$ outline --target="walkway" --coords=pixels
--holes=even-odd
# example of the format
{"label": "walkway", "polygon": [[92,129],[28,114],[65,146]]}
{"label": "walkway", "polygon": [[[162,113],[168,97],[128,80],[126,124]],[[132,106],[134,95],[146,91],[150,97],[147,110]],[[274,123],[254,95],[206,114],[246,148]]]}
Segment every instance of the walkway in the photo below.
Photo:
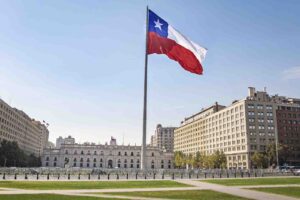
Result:
{"label": "walkway", "polygon": [[[179,180],[176,182],[192,185],[200,189],[207,189],[229,194],[236,196],[253,199],[258,200],[268,200],[266,199],[275,200],[298,200],[300,199],[281,195],[280,195],[269,193],[261,192],[252,190],[242,189],[245,187],[226,186],[197,181],[193,180]],[[260,186],[255,186],[255,188],[261,187],[262,188],[266,186],[262,185]],[[250,186],[248,186],[244,188],[253,188]],[[274,188],[277,185],[273,185]]]}

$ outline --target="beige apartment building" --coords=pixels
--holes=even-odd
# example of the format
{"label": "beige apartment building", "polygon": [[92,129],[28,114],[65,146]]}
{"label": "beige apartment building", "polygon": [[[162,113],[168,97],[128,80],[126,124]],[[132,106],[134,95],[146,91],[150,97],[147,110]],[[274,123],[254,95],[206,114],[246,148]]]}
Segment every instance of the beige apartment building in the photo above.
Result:
{"label": "beige apartment building", "polygon": [[162,150],[169,152],[173,152],[174,148],[174,133],[175,127],[164,127],[160,124],[158,124],[155,131],[155,134],[151,136],[151,146],[156,147],[157,147]]}
{"label": "beige apartment building", "polygon": [[183,152],[186,154],[194,154],[198,151],[208,155],[211,154],[217,150],[223,151],[227,158],[227,167],[231,168],[248,169],[252,167],[250,158],[255,151],[264,152],[269,143],[273,143],[277,141],[276,134],[277,126],[275,118],[278,101],[279,101],[278,96],[269,96],[266,91],[255,91],[255,88],[250,87],[248,95],[245,99],[234,101],[227,107],[216,104],[194,115],[184,119],[179,128],[175,129],[174,142],[174,150]]}
{"label": "beige apartment building", "polygon": [[21,149],[25,151],[28,154],[32,154],[38,156],[42,155],[43,150],[46,146],[48,141],[49,133],[46,125],[29,117],[27,114],[20,110],[13,108],[6,103],[0,98],[0,141],[5,140],[12,141],[16,141]]}

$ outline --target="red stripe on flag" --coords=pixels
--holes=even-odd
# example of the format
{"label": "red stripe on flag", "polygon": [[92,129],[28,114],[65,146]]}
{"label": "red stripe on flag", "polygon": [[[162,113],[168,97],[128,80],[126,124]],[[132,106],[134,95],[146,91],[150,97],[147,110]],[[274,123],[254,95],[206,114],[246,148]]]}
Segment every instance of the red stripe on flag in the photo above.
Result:
{"label": "red stripe on flag", "polygon": [[201,64],[194,54],[189,50],[182,46],[176,43],[175,41],[168,38],[162,37],[153,32],[149,32],[148,35],[148,54],[154,54],[152,53],[161,54],[166,54],[169,58],[178,62],[184,69],[193,73],[199,74],[203,74],[203,69]]}

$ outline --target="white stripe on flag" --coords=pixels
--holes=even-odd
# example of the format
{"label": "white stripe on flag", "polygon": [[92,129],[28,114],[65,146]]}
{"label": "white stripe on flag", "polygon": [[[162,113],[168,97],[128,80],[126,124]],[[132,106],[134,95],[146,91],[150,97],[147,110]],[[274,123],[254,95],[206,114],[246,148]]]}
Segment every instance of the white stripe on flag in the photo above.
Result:
{"label": "white stripe on flag", "polygon": [[190,40],[183,35],[178,31],[172,27],[173,26],[168,25],[168,38],[173,40],[180,45],[191,51],[199,61],[202,65],[202,62],[204,59],[207,52],[207,49],[204,48]]}

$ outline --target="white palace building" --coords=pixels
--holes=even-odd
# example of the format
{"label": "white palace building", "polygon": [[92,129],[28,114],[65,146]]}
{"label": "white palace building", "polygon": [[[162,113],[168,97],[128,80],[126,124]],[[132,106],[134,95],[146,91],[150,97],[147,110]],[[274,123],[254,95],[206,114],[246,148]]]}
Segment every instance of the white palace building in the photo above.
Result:
{"label": "white palace building", "polygon": [[[57,148],[50,148],[44,149],[42,160],[42,167],[59,167],[63,168],[74,167],[86,168],[119,169],[139,169],[141,160],[141,146],[121,145],[117,145],[116,140],[112,136],[110,143],[102,145],[102,144],[89,143],[79,144],[75,143],[75,139],[70,136],[66,138],[58,138],[56,146]],[[173,169],[173,153],[164,151],[156,147],[147,146],[146,169]]]}

